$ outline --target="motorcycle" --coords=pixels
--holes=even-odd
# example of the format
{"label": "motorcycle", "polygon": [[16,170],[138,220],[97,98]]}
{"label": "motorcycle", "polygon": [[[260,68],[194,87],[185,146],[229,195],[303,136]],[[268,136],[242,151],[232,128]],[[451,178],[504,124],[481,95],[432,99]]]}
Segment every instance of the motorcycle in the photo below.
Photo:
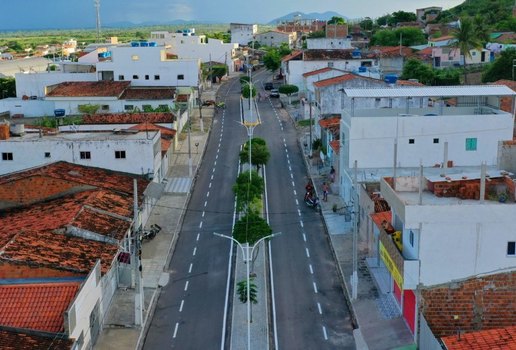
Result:
{"label": "motorcycle", "polygon": [[321,207],[320,206],[320,202],[318,197],[316,196],[306,196],[305,199],[305,204],[310,207],[317,211],[320,211]]}
{"label": "motorcycle", "polygon": [[163,228],[157,224],[152,224],[149,230],[143,230],[142,234],[141,235],[141,239],[142,241],[146,239],[148,240],[152,240],[161,230]]}

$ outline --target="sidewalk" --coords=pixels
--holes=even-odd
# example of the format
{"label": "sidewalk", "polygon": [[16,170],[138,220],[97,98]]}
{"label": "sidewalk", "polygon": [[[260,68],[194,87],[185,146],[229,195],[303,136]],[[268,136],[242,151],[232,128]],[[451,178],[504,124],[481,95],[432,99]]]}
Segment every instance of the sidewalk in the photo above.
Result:
{"label": "sidewalk", "polygon": [[[101,350],[136,349],[141,348],[146,330],[150,322],[159,292],[159,287],[167,285],[169,274],[164,271],[167,266],[181,226],[184,209],[188,203],[190,190],[202,158],[213,119],[214,111],[213,107],[206,107],[202,110],[205,133],[201,132],[199,122],[199,110],[194,108],[191,117],[193,125],[191,133],[191,144],[200,143],[198,147],[191,147],[192,165],[192,177],[189,176],[188,140],[184,134],[179,135],[179,142],[174,154],[163,193],[153,209],[146,226],[153,224],[161,225],[162,229],[155,238],[142,244],[142,271],[144,290],[144,327],[135,326],[135,314],[134,310],[135,290],[131,288],[124,289],[118,288],[115,293],[104,320],[102,330],[94,348]],[[203,99],[215,99],[216,90],[213,88],[203,91]]]}
{"label": "sidewalk", "polygon": [[[357,299],[350,301],[352,311],[357,327],[354,332],[357,349],[382,350],[389,350],[412,345],[416,348],[411,334],[392,295],[382,287],[382,276],[377,276],[376,268],[371,268],[367,263],[367,254],[365,244],[358,238],[358,284]],[[327,201],[321,201],[322,215],[329,235],[332,248],[338,261],[348,299],[351,300],[351,276],[353,271],[352,250],[352,223],[346,220],[345,216],[338,213],[334,213],[332,209],[335,203],[339,209],[346,204],[338,194],[338,185],[331,183]],[[322,186],[323,182],[329,183],[329,168],[320,169],[317,165],[312,165],[306,156],[307,169],[320,198],[322,198]],[[298,129],[299,145],[303,145],[306,130]],[[284,108],[283,112],[291,116],[295,115]]]}

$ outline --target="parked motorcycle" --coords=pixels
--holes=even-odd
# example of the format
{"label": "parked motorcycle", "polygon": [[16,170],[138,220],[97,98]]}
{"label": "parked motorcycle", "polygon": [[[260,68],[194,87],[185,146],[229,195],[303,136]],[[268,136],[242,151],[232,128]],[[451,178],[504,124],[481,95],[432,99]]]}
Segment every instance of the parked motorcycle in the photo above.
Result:
{"label": "parked motorcycle", "polygon": [[310,207],[317,211],[319,211],[321,210],[319,198],[316,196],[306,196],[305,199],[305,204]]}
{"label": "parked motorcycle", "polygon": [[149,230],[143,230],[142,234],[141,235],[141,239],[142,241],[146,239],[147,240],[151,240],[160,232],[162,228],[157,224],[152,224]]}

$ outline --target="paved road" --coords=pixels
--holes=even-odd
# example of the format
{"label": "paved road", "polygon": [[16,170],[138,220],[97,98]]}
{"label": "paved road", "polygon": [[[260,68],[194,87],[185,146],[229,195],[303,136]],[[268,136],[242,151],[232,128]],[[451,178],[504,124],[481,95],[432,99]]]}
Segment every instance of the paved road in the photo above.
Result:
{"label": "paved road", "polygon": [[352,333],[351,317],[345,301],[338,273],[320,215],[303,203],[304,187],[307,181],[306,170],[298,144],[296,132],[289,117],[281,117],[273,106],[278,104],[277,99],[268,101],[259,103],[262,125],[256,128],[255,135],[266,140],[271,153],[266,172],[270,224],[274,232],[282,232],[282,235],[274,239],[271,243],[275,305],[276,310],[278,349],[354,349],[355,345]]}
{"label": "paved road", "polygon": [[[246,140],[245,130],[233,121],[240,119],[239,104],[240,85],[236,82],[232,88],[235,92],[227,95],[225,112],[219,111],[214,118],[213,129],[184,220],[175,250],[169,266],[170,283],[162,289],[157,306],[145,343],[145,349],[220,349],[227,336],[223,334],[224,316],[231,313],[225,312],[228,275],[228,265],[230,261],[231,242],[212,235],[213,231],[228,235],[232,232],[234,206],[234,196],[231,188],[237,176],[239,146]],[[219,91],[220,98],[225,98],[227,90],[232,86],[231,82]]]}

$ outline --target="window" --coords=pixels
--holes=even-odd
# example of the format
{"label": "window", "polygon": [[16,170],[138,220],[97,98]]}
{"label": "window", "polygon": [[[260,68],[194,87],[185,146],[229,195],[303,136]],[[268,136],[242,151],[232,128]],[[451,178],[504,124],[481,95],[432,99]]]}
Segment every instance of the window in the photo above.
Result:
{"label": "window", "polygon": [[154,80],[160,80],[160,75],[154,75]]}
{"label": "window", "polygon": [[126,151],[115,151],[115,158],[118,159],[125,159],[126,157]]}
{"label": "window", "polygon": [[149,80],[149,75],[145,75],[145,80]]}
{"label": "window", "polygon": [[414,235],[413,231],[410,231],[409,238],[410,244],[413,248],[414,246]]}
{"label": "window", "polygon": [[184,74],[180,74],[178,75],[177,76],[177,80],[184,80]]}
{"label": "window", "polygon": [[139,56],[137,55],[132,55],[131,58],[133,61],[138,61],[139,60]]}
{"label": "window", "polygon": [[477,138],[466,138],[466,143],[465,148],[466,146],[466,151],[476,151],[477,149]]}
{"label": "window", "polygon": [[434,138],[433,141],[434,144],[438,144],[439,142],[439,138]]}
{"label": "window", "polygon": [[109,111],[109,105],[102,105],[101,108],[103,111]]}
{"label": "window", "polygon": [[334,66],[334,62],[328,62],[327,66],[330,68],[333,68]]}
{"label": "window", "polygon": [[13,153],[9,152],[3,152],[2,155],[2,160],[5,161],[12,161],[13,159]]}
{"label": "window", "polygon": [[134,108],[134,106],[132,105],[124,105],[124,110],[133,110]]}
{"label": "window", "polygon": [[516,256],[516,241],[509,241],[507,244],[507,255],[510,256]]}
{"label": "window", "polygon": [[45,152],[44,155],[45,158],[51,158],[51,153],[49,152]]}
{"label": "window", "polygon": [[139,79],[139,76],[137,75],[133,75],[132,78],[135,79]]}
{"label": "window", "polygon": [[415,139],[411,139],[413,138],[409,139],[409,144],[414,144],[415,143]]}
{"label": "window", "polygon": [[124,75],[119,75],[118,78],[118,80],[123,81],[125,79]]}
{"label": "window", "polygon": [[91,159],[91,153],[88,151],[81,151],[80,154],[80,159]]}

